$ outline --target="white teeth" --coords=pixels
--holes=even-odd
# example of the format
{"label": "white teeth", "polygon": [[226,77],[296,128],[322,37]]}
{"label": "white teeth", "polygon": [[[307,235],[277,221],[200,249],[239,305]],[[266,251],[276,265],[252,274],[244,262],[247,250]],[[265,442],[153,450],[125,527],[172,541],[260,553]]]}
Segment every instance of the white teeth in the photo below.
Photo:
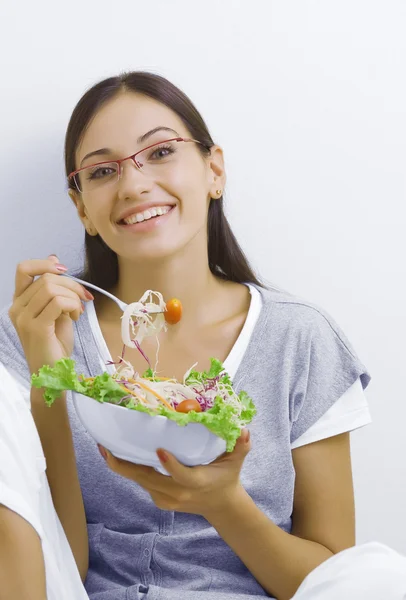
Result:
{"label": "white teeth", "polygon": [[170,211],[172,207],[170,206],[165,206],[161,207],[154,207],[147,210],[142,213],[137,213],[131,216],[124,220],[125,223],[129,225],[146,220],[148,220],[154,217],[164,215]]}

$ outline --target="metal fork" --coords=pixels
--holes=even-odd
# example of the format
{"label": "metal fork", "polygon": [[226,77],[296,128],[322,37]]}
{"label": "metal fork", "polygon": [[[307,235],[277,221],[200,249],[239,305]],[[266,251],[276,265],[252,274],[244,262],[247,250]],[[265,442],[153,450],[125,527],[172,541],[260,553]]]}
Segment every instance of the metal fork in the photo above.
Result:
{"label": "metal fork", "polygon": [[[128,305],[124,302],[112,294],[101,288],[95,285],[80,279],[72,275],[66,273],[60,276],[68,277],[73,280],[81,284],[86,287],[91,288],[103,294],[108,297],[116,303],[123,312],[124,312]],[[149,308],[147,313],[156,314],[164,312],[158,307],[160,306],[156,306],[156,309]]]}

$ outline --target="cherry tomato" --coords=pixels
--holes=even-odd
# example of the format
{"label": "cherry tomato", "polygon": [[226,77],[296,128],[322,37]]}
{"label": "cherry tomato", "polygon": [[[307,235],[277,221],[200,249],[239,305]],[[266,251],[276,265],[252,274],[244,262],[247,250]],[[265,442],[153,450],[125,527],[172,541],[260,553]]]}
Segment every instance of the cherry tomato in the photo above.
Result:
{"label": "cherry tomato", "polygon": [[166,311],[164,312],[164,316],[167,323],[171,324],[175,324],[179,322],[182,316],[182,305],[179,299],[173,298],[166,303]]}
{"label": "cherry tomato", "polygon": [[193,410],[193,411],[198,412],[202,412],[202,410],[201,406],[197,400],[193,399],[183,400],[176,408],[177,413],[178,412],[187,413]]}

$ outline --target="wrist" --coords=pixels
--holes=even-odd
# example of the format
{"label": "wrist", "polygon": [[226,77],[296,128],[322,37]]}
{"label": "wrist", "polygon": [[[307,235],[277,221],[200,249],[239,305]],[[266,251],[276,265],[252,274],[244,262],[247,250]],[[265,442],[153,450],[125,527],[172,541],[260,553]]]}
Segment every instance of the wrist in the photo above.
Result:
{"label": "wrist", "polygon": [[236,516],[244,510],[248,503],[252,503],[252,499],[246,491],[240,482],[234,488],[227,490],[221,490],[221,502],[213,506],[211,506],[205,511],[204,518],[214,526],[217,522],[222,520],[226,516],[228,520],[232,514]]}

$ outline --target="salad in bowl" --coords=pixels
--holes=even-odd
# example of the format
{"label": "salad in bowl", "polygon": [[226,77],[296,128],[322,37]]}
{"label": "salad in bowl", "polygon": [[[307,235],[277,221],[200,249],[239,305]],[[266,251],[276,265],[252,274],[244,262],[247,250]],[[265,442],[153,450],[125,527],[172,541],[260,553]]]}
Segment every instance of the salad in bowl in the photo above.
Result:
{"label": "salad in bowl", "polygon": [[[229,376],[218,359],[212,358],[209,371],[197,371],[194,364],[185,374],[182,381],[166,377],[160,377],[141,348],[142,341],[148,335],[157,335],[170,324],[175,324],[181,319],[182,304],[174,298],[165,304],[161,293],[148,290],[139,301],[128,305],[122,316],[122,335],[124,350],[117,362],[113,373],[104,372],[96,377],[88,377],[76,371],[74,359],[66,358],[57,361],[53,367],[44,365],[37,374],[32,374],[32,386],[44,389],[44,401],[50,406],[67,390],[72,391],[75,408],[82,423],[90,435],[117,457],[137,463],[152,466],[165,473],[156,455],[156,448],[163,447],[173,453],[181,463],[191,466],[210,463],[225,452],[232,452],[243,427],[250,423],[256,412],[253,401],[245,391],[236,392]],[[138,349],[149,367],[141,374],[136,372],[130,363],[124,359],[126,346]]]}

